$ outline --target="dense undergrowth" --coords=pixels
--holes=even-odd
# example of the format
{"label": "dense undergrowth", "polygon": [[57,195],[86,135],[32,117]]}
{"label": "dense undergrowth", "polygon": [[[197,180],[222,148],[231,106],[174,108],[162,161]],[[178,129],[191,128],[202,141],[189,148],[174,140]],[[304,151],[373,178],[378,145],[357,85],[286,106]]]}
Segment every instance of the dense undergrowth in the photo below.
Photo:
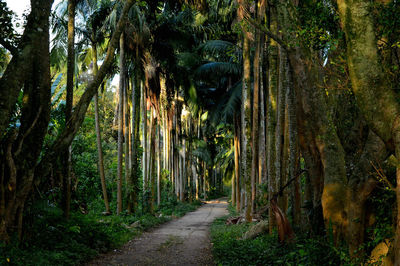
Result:
{"label": "dense undergrowth", "polygon": [[70,219],[66,220],[63,216],[61,210],[44,202],[40,203],[36,203],[32,210],[35,217],[24,235],[26,241],[20,242],[16,241],[12,241],[9,245],[0,247],[0,265],[78,265],[91,259],[100,253],[103,253],[120,246],[133,237],[145,230],[165,222],[175,217],[183,216],[186,212],[195,210],[201,203],[200,202],[186,203],[175,201],[164,202],[157,211],[153,214],[148,213],[140,215],[129,215],[126,213],[119,216],[115,215],[105,216],[93,211],[86,214],[78,212],[72,213]]}
{"label": "dense undergrowth", "polygon": [[279,243],[277,233],[271,234],[264,234],[254,239],[244,240],[242,238],[243,234],[254,224],[243,223],[234,225],[226,225],[225,223],[227,216],[215,220],[211,227],[211,235],[213,246],[213,253],[215,261],[217,265],[348,265],[352,264],[344,248],[336,247],[328,237],[316,237],[310,238],[304,235],[296,235],[296,240],[292,243]]}

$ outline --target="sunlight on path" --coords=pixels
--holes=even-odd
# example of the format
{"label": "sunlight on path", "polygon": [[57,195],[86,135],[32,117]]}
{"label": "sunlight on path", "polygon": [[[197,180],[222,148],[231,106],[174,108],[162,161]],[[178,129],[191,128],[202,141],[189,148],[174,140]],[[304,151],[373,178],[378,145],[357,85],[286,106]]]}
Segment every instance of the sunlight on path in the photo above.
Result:
{"label": "sunlight on path", "polygon": [[214,265],[211,253],[211,245],[209,237],[209,228],[213,220],[218,217],[228,214],[226,199],[218,199],[220,200],[207,201],[207,203],[195,211],[187,214],[180,218],[167,223],[157,228],[150,232],[143,233],[141,237],[130,241],[120,250],[112,254],[108,254],[87,265]]}

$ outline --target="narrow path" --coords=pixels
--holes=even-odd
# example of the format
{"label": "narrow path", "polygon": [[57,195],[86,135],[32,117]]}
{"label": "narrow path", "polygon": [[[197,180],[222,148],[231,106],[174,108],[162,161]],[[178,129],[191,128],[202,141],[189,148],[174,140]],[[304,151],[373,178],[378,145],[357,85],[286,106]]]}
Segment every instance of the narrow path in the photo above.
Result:
{"label": "narrow path", "polygon": [[89,266],[102,265],[198,265],[214,265],[211,252],[211,245],[209,237],[209,229],[210,225],[215,218],[228,214],[226,199],[221,199],[208,202],[193,212],[191,212],[180,218],[169,222],[149,232],[143,233],[140,237],[130,241],[118,251],[112,254],[108,254],[88,264]]}

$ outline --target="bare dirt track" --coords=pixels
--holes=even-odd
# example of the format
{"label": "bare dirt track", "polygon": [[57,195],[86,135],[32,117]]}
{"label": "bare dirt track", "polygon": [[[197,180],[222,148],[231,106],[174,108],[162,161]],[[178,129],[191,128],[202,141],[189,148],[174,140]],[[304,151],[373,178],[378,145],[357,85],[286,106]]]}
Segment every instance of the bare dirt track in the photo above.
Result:
{"label": "bare dirt track", "polygon": [[86,265],[90,266],[105,265],[202,265],[214,265],[211,250],[211,245],[209,235],[209,229],[210,225],[215,218],[228,214],[226,199],[218,199],[220,200],[209,201],[195,211],[191,212],[180,218],[169,222],[149,232],[145,232],[138,238],[131,240],[119,250],[102,256]]}

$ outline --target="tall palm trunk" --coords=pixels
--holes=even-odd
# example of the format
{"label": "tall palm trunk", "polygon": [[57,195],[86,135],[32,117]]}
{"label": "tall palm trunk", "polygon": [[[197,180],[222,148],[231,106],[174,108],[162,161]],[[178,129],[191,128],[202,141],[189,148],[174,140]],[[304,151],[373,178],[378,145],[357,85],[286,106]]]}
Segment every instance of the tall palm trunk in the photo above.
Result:
{"label": "tall palm trunk", "polygon": [[123,167],[122,169],[123,153],[123,122],[124,98],[125,66],[124,62],[125,58],[124,51],[124,35],[122,32],[120,39],[120,60],[119,64],[120,70],[119,93],[118,124],[118,155],[117,178],[117,215],[122,211],[122,185],[123,187],[122,177]]}
{"label": "tall palm trunk", "polygon": [[[279,77],[278,84],[277,107],[277,118],[275,146],[276,158],[275,157],[276,177],[277,183],[279,184],[278,187],[282,187],[286,184],[283,164],[284,160],[284,155],[283,151],[284,145],[284,136],[285,128],[284,130],[285,118],[285,100],[286,92],[285,88],[286,84],[286,66],[287,58],[284,49],[279,47]],[[280,206],[282,210],[286,211],[285,204],[284,195],[279,200]]]}
{"label": "tall palm trunk", "polygon": [[[235,171],[232,172],[231,185],[231,202],[232,206],[235,206],[236,204],[236,175]],[[231,147],[232,145],[235,150],[235,139],[233,139],[231,143]]]}
{"label": "tall palm trunk", "polygon": [[[96,142],[97,146],[98,156],[98,164],[99,172],[101,183],[103,196],[106,212],[106,213],[110,213],[109,203],[108,198],[106,187],[105,177],[104,164],[102,148],[101,140],[101,136],[99,116],[98,96],[97,92],[94,97],[95,117]],[[97,57],[97,46],[96,42],[93,42],[92,45],[93,70],[93,76],[97,75],[98,70]],[[92,37],[94,41],[94,36],[92,36]]]}
{"label": "tall palm trunk", "polygon": [[[245,211],[246,221],[250,222],[252,219],[252,200],[251,177],[250,173],[251,171],[251,150],[249,146],[251,142],[251,107],[250,96],[251,90],[250,77],[251,73],[250,50],[250,34],[243,26],[243,71],[242,94],[241,117],[241,127],[242,131],[241,138],[241,173],[242,179],[245,183],[246,192]],[[243,20],[248,9],[249,5],[247,0],[239,0],[238,16],[240,20]]]}
{"label": "tall palm trunk", "polygon": [[[254,61],[254,84],[259,86],[259,122],[256,124],[259,124],[259,130],[257,138],[259,139],[258,144],[258,180],[256,180],[258,184],[262,184],[262,180],[266,180],[266,163],[265,153],[266,149],[265,134],[265,101],[264,90],[265,84],[263,76],[264,54],[264,48],[263,50],[265,39],[264,34],[258,31],[257,32],[257,42],[256,47],[255,58],[258,57],[259,62]],[[266,8],[266,0],[258,0],[257,22],[262,25],[265,14]],[[256,84],[256,74],[258,81]]]}
{"label": "tall palm trunk", "polygon": [[138,174],[137,154],[139,130],[139,112],[140,108],[139,104],[140,94],[136,85],[136,75],[132,79],[132,90],[131,99],[132,103],[131,114],[131,129],[132,127],[131,136],[131,167],[130,178],[131,186],[129,189],[128,200],[128,204],[127,209],[129,213],[133,212],[136,208],[137,203],[138,183]]}
{"label": "tall palm trunk", "polygon": [[129,192],[128,192],[131,186],[130,177],[131,164],[130,163],[130,118],[129,120],[130,113],[128,101],[128,93],[129,81],[126,76],[125,74],[124,93],[124,128],[125,154],[125,174],[124,172],[125,178],[125,194],[126,200]]}
{"label": "tall palm trunk", "polygon": [[[278,57],[278,52],[277,43],[270,39],[269,48],[269,64],[268,75],[269,79],[268,84],[268,98],[267,121],[267,165],[268,187],[268,198],[271,202],[272,197],[277,191],[277,185],[275,161],[276,161],[275,146],[276,115],[277,84],[278,74],[278,65],[277,61]],[[274,34],[277,30],[276,9],[272,8],[270,10],[270,29]],[[271,208],[269,208],[269,230],[271,234],[275,223],[274,215]]]}
{"label": "tall palm trunk", "polygon": [[289,82],[287,90],[287,102],[289,135],[289,163],[288,167],[289,171],[289,180],[294,179],[294,186],[293,209],[293,222],[296,226],[300,224],[301,214],[301,197],[300,184],[299,180],[300,176],[296,173],[298,162],[298,151],[297,128],[296,105],[296,97],[292,82],[292,72],[289,64],[289,75],[288,80]]}
{"label": "tall palm trunk", "polygon": [[150,97],[146,99],[146,109],[150,116],[150,120],[146,122],[147,131],[146,142],[146,155],[145,153],[146,159],[146,163],[145,168],[146,166],[146,179],[147,189],[151,188],[151,156],[152,130],[153,130],[152,125],[153,120],[152,107],[150,103]]}
{"label": "tall palm trunk", "polygon": [[[66,99],[65,122],[67,123],[71,119],[73,102],[73,96],[75,61],[74,41],[75,27],[75,18],[76,0],[68,0],[68,26],[67,57],[67,84],[66,88],[67,94]],[[65,151],[64,154],[62,186],[62,204],[64,216],[68,219],[70,212],[71,188],[71,146],[68,146]]]}
{"label": "tall palm trunk", "polygon": [[258,156],[259,150],[259,99],[260,77],[259,73],[260,65],[261,46],[260,39],[260,34],[257,30],[256,35],[255,52],[253,66],[254,74],[253,97],[253,104],[252,127],[252,156],[251,179],[251,192],[252,212],[255,213],[256,193],[256,180],[258,180],[259,168],[259,160]]}
{"label": "tall palm trunk", "polygon": [[151,194],[151,199],[149,200],[150,206],[151,211],[153,212],[155,207],[156,195],[156,179],[155,181],[156,173],[155,175],[156,169],[156,156],[155,152],[156,138],[156,129],[157,119],[155,116],[153,107],[150,108],[151,112],[150,132],[149,136],[150,136],[149,142],[150,146],[149,155],[149,182]]}
{"label": "tall palm trunk", "polygon": [[159,206],[161,202],[161,151],[160,147],[161,135],[161,126],[157,125],[156,124],[157,129],[156,140],[156,147],[157,165],[157,205]]}
{"label": "tall palm trunk", "polygon": [[234,116],[234,155],[235,171],[236,183],[235,181],[236,189],[235,188],[236,196],[236,210],[239,212],[241,209],[241,198],[241,190],[240,169],[240,165],[239,158],[240,152],[239,148],[240,144],[240,125],[239,120],[236,114]]}
{"label": "tall palm trunk", "polygon": [[147,162],[147,155],[146,157],[147,151],[147,111],[146,96],[145,89],[142,82],[141,83],[141,90],[142,120],[142,127],[143,125],[142,134],[142,146],[143,150],[142,161],[143,181],[143,192],[144,194],[147,188],[147,166],[146,168]]}

